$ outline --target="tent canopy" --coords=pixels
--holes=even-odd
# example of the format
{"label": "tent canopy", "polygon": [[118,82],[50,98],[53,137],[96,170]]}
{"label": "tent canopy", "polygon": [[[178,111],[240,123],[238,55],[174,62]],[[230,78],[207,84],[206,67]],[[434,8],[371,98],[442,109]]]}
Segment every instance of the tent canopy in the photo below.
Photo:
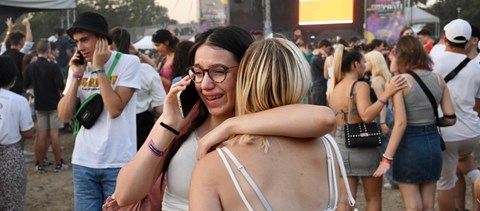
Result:
{"label": "tent canopy", "polygon": [[[30,12],[34,12],[47,10],[51,10],[70,9],[76,8],[76,1],[74,0],[14,0],[0,0],[0,21],[3,22],[9,17],[11,17],[15,20],[24,13]],[[0,34],[6,29],[6,24],[0,24]]]}
{"label": "tent canopy", "polygon": [[440,21],[440,19],[438,17],[431,14],[420,8],[416,7],[406,7],[405,10],[405,15],[406,21],[407,23],[411,23],[411,25],[421,23],[439,23]]}
{"label": "tent canopy", "polygon": [[153,49],[154,47],[154,45],[152,41],[152,36],[144,36],[144,37],[135,43],[133,44],[136,49]]}
{"label": "tent canopy", "polygon": [[41,0],[43,1],[35,0],[1,0],[0,5],[4,6],[15,7],[25,8],[38,9],[72,9],[76,7],[76,3],[75,0]]}

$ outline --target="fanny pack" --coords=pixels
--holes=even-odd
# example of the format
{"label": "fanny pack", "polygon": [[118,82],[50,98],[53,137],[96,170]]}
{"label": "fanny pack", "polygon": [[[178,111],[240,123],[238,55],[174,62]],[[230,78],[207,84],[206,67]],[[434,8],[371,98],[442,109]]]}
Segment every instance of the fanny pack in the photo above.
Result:
{"label": "fanny pack", "polygon": [[[103,107],[104,107],[102,98],[99,93],[95,93],[87,98],[80,106],[77,110],[74,116],[74,129],[73,133],[75,137],[79,132],[81,125],[86,129],[90,129],[95,123],[103,111]],[[118,62],[122,54],[118,51],[112,64],[107,74],[108,81],[110,81],[111,74]]]}

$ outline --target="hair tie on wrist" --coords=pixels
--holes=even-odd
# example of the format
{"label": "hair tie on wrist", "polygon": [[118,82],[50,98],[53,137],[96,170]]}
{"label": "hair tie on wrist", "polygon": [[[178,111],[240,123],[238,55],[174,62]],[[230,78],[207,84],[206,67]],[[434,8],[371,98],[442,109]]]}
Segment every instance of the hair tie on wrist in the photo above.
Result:
{"label": "hair tie on wrist", "polygon": [[179,132],[175,129],[168,125],[162,122],[160,122],[160,125],[166,129],[170,131],[176,135],[177,135],[177,136],[181,133]]}

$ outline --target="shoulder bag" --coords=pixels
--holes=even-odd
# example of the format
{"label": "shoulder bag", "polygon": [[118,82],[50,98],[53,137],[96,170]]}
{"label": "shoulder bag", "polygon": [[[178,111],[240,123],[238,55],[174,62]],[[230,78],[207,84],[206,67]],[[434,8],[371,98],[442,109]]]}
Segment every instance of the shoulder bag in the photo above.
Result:
{"label": "shoulder bag", "polygon": [[437,111],[438,104],[437,104],[433,95],[426,85],[424,83],[416,73],[412,71],[408,71],[408,72],[417,82],[422,89],[425,94],[428,98],[431,104],[434,114],[435,120],[436,118],[436,123],[438,130],[440,137],[440,143],[441,149],[443,152],[446,148],[445,142],[444,141],[442,137],[441,131],[438,127],[439,127],[439,122],[438,109]]}
{"label": "shoulder bag", "polygon": [[[80,126],[82,126],[86,129],[90,129],[94,125],[96,121],[103,111],[103,107],[104,107],[102,98],[99,93],[95,93],[87,98],[80,106],[77,110],[74,116],[74,136],[76,136],[80,130]],[[111,75],[115,67],[120,59],[122,54],[120,52],[116,52],[115,59],[110,67],[109,72],[108,70],[107,77],[109,81],[111,76]]]}
{"label": "shoulder bag", "polygon": [[[355,96],[354,92],[355,86],[358,81],[353,83],[350,93],[350,97],[349,108],[348,113],[342,112],[342,118],[344,122],[345,143],[346,147],[350,148],[371,147],[376,147],[382,145],[381,133],[378,124],[375,122],[367,123],[363,123],[350,124],[349,122],[352,106],[355,102]],[[348,118],[345,116],[348,115]]]}

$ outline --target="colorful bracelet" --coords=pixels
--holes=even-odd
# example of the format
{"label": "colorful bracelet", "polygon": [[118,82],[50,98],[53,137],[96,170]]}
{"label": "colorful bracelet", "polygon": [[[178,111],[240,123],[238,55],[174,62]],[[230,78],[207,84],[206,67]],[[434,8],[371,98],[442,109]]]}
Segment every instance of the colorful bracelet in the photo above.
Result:
{"label": "colorful bracelet", "polygon": [[100,73],[105,73],[105,70],[101,69],[94,71],[91,72],[95,74]]}
{"label": "colorful bracelet", "polygon": [[160,122],[160,125],[166,129],[170,131],[176,135],[177,135],[177,136],[181,133],[179,132],[170,126],[162,122]]}
{"label": "colorful bracelet", "polygon": [[162,157],[163,156],[165,152],[157,148],[153,142],[153,141],[154,140],[150,139],[148,146],[151,152],[155,155],[159,157]]}
{"label": "colorful bracelet", "polygon": [[74,78],[78,80],[81,80],[83,78],[83,74],[75,74],[75,73],[71,76]]}
{"label": "colorful bracelet", "polygon": [[380,99],[377,99],[377,102],[381,103],[383,107],[384,106],[386,105],[386,102]]}

